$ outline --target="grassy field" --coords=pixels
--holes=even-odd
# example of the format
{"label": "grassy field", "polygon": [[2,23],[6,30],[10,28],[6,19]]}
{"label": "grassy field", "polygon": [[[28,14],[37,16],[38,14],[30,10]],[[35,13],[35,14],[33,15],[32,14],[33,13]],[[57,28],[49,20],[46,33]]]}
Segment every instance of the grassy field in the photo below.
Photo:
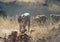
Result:
{"label": "grassy field", "polygon": [[[59,42],[60,38],[59,37],[60,35],[59,33],[60,33],[60,27],[59,26],[60,25],[60,22],[59,23],[56,23],[52,25],[52,24],[48,24],[49,25],[41,26],[41,25],[39,26],[38,25],[35,25],[33,26],[33,25],[30,28],[31,28],[31,30],[35,30],[33,32],[30,32],[30,34],[27,34],[30,35],[35,40],[35,39],[42,39],[43,36],[47,40],[47,38],[50,38],[51,37],[51,42],[55,42],[58,41]],[[7,36],[13,31],[18,31],[19,34],[19,25],[18,23],[17,20],[15,20],[12,18],[11,17],[8,17],[7,19],[3,19],[2,17],[0,17],[0,37],[4,37],[5,34],[5,32]],[[59,38],[58,40],[57,38]],[[49,39],[48,40],[49,40]]]}

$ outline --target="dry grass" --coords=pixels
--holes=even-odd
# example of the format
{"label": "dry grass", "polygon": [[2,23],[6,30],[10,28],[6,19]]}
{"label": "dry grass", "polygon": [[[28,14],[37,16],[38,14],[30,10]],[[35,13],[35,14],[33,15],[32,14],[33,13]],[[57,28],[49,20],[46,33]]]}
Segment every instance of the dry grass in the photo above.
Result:
{"label": "dry grass", "polygon": [[[36,30],[28,35],[32,36],[31,37],[35,39],[45,37],[45,38],[52,37],[56,34],[56,32],[52,30],[54,29],[58,29],[58,24],[60,24],[60,23],[55,23],[57,24],[51,25],[52,24],[45,26],[33,26],[35,27],[31,26],[31,30]],[[4,37],[5,32],[7,36],[8,35],[11,33],[11,31],[15,31],[13,30],[18,31],[19,29],[18,22],[15,20],[13,18],[11,22],[10,18],[11,19],[10,17],[6,19],[0,18],[0,36],[3,37]]]}

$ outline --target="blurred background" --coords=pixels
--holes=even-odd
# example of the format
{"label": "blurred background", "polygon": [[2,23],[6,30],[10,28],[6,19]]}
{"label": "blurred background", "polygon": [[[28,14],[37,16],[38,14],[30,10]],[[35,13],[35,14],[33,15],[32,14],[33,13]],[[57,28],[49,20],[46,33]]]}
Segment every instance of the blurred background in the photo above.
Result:
{"label": "blurred background", "polygon": [[7,15],[14,16],[17,14],[21,14],[27,12],[28,12],[32,15],[43,14],[49,15],[50,14],[60,14],[60,0],[0,0],[0,11],[3,10]]}

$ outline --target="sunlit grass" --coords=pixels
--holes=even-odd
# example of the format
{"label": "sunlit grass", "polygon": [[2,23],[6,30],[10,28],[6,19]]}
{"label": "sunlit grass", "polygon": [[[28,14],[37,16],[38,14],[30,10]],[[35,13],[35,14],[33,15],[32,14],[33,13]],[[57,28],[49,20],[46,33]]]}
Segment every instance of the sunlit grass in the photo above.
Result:
{"label": "sunlit grass", "polygon": [[[35,39],[45,37],[46,38],[54,36],[56,33],[55,31],[51,31],[54,27],[54,29],[58,29],[58,23],[54,25],[41,26],[37,26],[37,25],[33,27],[32,25],[31,30],[33,30],[35,31],[29,34],[33,39]],[[19,31],[19,25],[17,21],[18,20],[13,19],[13,17],[9,17],[5,19],[4,20],[1,16],[0,19],[0,37],[4,37],[4,36],[6,32],[7,37],[12,31]]]}
{"label": "sunlit grass", "polygon": [[[5,19],[4,20],[1,16],[0,19],[0,33],[1,35],[0,36],[3,36],[5,33],[10,34],[10,32],[15,30],[16,29],[16,30],[19,29],[18,22],[12,18],[10,17],[9,17]],[[13,28],[14,30],[12,30]]]}

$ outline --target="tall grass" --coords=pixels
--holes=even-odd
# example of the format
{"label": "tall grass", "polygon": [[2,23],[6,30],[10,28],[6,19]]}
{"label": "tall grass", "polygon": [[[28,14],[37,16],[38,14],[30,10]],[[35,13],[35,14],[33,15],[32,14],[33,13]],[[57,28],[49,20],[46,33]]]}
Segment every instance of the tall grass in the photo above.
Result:
{"label": "tall grass", "polygon": [[[52,25],[40,26],[33,26],[35,27],[31,26],[31,30],[33,30],[35,31],[29,34],[34,40],[36,39],[40,39],[38,38],[42,39],[42,37],[49,38],[50,37],[54,37],[57,33],[59,31],[58,28],[59,23]],[[15,17],[11,17],[7,16],[9,17],[5,18],[0,17],[0,37],[4,37],[5,33],[6,33],[7,37],[11,32],[11,31],[15,31],[14,30],[19,32],[19,25],[16,19],[13,18]],[[32,25],[33,25],[33,24],[32,23]]]}

